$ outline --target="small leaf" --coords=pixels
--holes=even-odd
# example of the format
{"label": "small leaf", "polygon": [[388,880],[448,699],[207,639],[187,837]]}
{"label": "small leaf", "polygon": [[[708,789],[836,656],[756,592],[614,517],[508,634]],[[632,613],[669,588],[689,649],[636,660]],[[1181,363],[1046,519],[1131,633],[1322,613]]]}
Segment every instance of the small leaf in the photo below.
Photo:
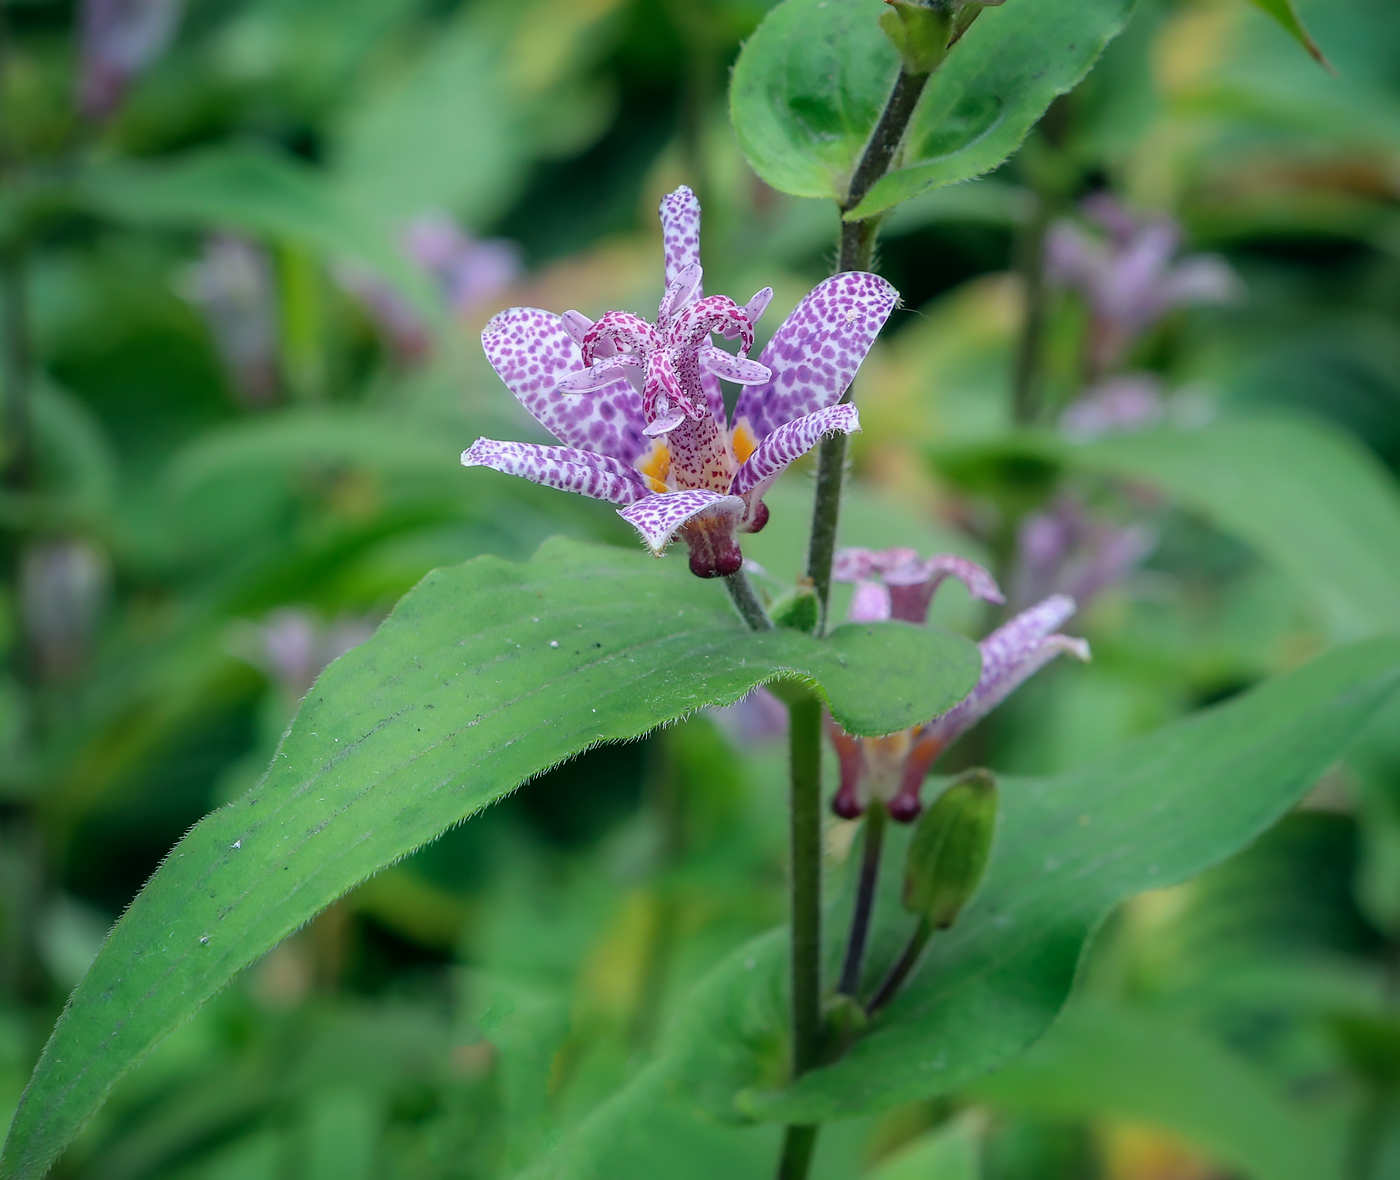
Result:
{"label": "small leaf", "polygon": [[1325,56],[1307,29],[1298,12],[1294,0],[1251,0],[1255,5],[1272,17],[1320,64],[1335,74],[1335,70]]}
{"label": "small leaf", "polygon": [[[856,163],[875,126],[899,68],[899,54],[878,25],[884,5],[875,0],[785,0],[770,12],[738,57],[731,87],[731,116],[740,145],[757,173],[772,186],[798,196],[843,198]],[[930,81],[909,130],[901,166],[879,181],[852,215],[864,218],[931,188],[966,180],[995,168],[1012,153],[1055,97],[1074,87],[1126,22],[1134,0],[1083,0],[1070,6],[1055,0],[1017,0],[1012,4],[986,11],[956,45]]]}
{"label": "small leaf", "polygon": [[259,787],[200,822],[175,849],[122,917],[58,1023],[12,1123],[0,1170],[6,1180],[39,1177],[97,1108],[113,1084],[230,978],[347,890],[549,767],[600,742],[630,740],[708,704],[732,702],[756,685],[787,674],[818,686],[841,725],[856,733],[891,732],[946,710],[975,685],[980,665],[973,643],[934,629],[895,624],[842,626],[825,641],[788,629],[758,635],[745,630],[719,586],[692,577],[678,561],[660,564],[639,553],[555,540],[522,565],[485,557],[431,574],[404,599],[372,639],[333,664],[312,688]]}

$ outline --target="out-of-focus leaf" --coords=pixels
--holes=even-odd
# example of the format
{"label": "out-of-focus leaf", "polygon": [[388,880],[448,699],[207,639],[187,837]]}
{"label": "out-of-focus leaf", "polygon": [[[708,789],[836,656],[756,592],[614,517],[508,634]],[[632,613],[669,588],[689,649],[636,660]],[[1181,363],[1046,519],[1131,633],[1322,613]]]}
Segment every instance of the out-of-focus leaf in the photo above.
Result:
{"label": "out-of-focus leaf", "polygon": [[974,685],[980,665],[973,645],[947,633],[897,624],[846,626],[824,641],[789,630],[756,635],[744,629],[719,587],[692,578],[681,563],[658,565],[642,554],[556,540],[523,566],[485,558],[432,574],[404,600],[374,638],[332,665],[311,690],[259,788],[203,820],[173,851],[115,928],[56,1028],[12,1125],[0,1171],[5,1178],[39,1176],[102,1101],[114,1082],[235,974],[346,890],[545,769],[598,743],[631,739],[707,704],[732,702],[758,683],[789,675],[819,686],[834,716],[852,733],[889,733],[946,709]]}
{"label": "out-of-focus leaf", "polygon": [[[854,166],[876,124],[899,67],[897,53],[877,24],[882,6],[873,0],[837,4],[816,0],[785,0],[766,17],[738,58],[731,88],[731,116],[742,148],[759,175],[772,186],[799,196],[843,198]],[[850,216],[869,216],[934,187],[966,180],[995,168],[1013,152],[1053,99],[1078,83],[1107,42],[1121,30],[1131,10],[1133,0],[1087,0],[1068,8],[1051,0],[1019,0],[1013,9],[985,11],[930,81],[911,124],[899,165],[876,184]]]}
{"label": "out-of-focus leaf", "polygon": [[977,1131],[971,1120],[964,1118],[941,1127],[920,1137],[865,1175],[865,1180],[977,1180],[981,1174]]}
{"label": "out-of-focus leaf", "polygon": [[[786,1091],[774,1091],[786,1070],[786,931],[776,930],[739,949],[692,991],[668,1040],[663,1083],[686,1089],[711,1112],[795,1122],[851,1117],[960,1087],[1005,1063],[1043,1034],[1068,996],[1084,946],[1103,916],[1126,896],[1188,878],[1252,840],[1305,792],[1400,685],[1400,639],[1384,639],[1340,648],[1246,695],[1156,732],[1087,767],[1045,780],[1003,780],[1002,823],[983,888],[953,930],[934,939],[918,973],[842,1061],[810,1072]],[[872,973],[895,958],[910,932],[895,902],[898,871],[886,873],[882,923],[871,946]],[[839,938],[833,937],[828,966],[839,963]]]}
{"label": "out-of-focus leaf", "polygon": [[1221,420],[1194,431],[1165,430],[1108,438],[1067,452],[1072,463],[1155,485],[1254,547],[1314,598],[1337,637],[1348,638],[1400,629],[1400,487],[1374,458],[1343,433],[1319,420],[1281,416]]}
{"label": "out-of-focus leaf", "polygon": [[1068,1119],[1110,1116],[1159,1126],[1182,1135],[1222,1163],[1256,1180],[1311,1180],[1337,1174],[1340,1146],[1321,1123],[1293,1105],[1253,1068],[1192,1027],[1160,1016],[1100,1002],[1071,1005],[1048,1035],[1009,1067],[976,1082],[971,1095],[1017,1113]]}
{"label": "out-of-focus leaf", "polygon": [[390,229],[336,189],[323,172],[270,151],[243,147],[206,149],[163,162],[108,162],[89,169],[79,180],[80,199],[94,211],[132,224],[240,232],[272,240],[291,241],[327,258],[353,258],[392,279],[427,311],[435,306],[426,296],[425,280],[412,269],[400,252]]}
{"label": "out-of-focus leaf", "polygon": [[1330,65],[1299,15],[1294,0],[1251,0],[1255,5],[1275,19],[1287,32],[1297,40],[1316,61],[1331,70]]}

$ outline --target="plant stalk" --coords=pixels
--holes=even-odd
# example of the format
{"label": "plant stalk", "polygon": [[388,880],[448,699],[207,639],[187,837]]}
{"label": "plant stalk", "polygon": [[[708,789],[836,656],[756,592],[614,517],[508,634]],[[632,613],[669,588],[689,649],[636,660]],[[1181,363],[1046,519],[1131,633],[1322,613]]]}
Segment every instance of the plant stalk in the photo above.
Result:
{"label": "plant stalk", "polygon": [[740,570],[722,579],[734,605],[748,627],[755,631],[773,630],[773,624],[744,572]]}
{"label": "plant stalk", "polygon": [[1047,314],[1048,296],[1045,268],[1045,241],[1051,218],[1051,204],[1044,194],[1037,194],[1034,212],[1029,222],[1024,226],[1019,244],[1018,270],[1022,281],[1024,309],[1015,362],[1012,409],[1014,424],[1025,426],[1033,424],[1039,416],[1039,381],[1042,362],[1045,318]]}
{"label": "plant stalk", "polygon": [[778,1180],[805,1180],[809,1169],[819,1127],[815,1125],[792,1125],[786,1128],[778,1173]]}
{"label": "plant stalk", "polygon": [[[873,185],[886,173],[901,143],[930,74],[912,74],[902,67],[880,117],[853,174],[845,200],[839,204],[843,216],[835,273],[868,269],[872,264],[880,215],[853,221],[844,220],[844,215],[858,206]],[[825,631],[847,445],[845,434],[825,438],[819,450],[813,518],[806,571],[817,593],[821,616],[820,631]],[[848,401],[852,391],[848,388],[841,400]]]}
{"label": "plant stalk", "polygon": [[905,949],[867,1007],[868,1015],[873,1016],[885,1007],[894,997],[918,962],[933,932],[932,924],[926,919],[921,919]]}
{"label": "plant stalk", "polygon": [[858,993],[878,880],[883,838],[889,814],[883,803],[876,799],[866,811],[859,881],[838,992],[854,998]]}

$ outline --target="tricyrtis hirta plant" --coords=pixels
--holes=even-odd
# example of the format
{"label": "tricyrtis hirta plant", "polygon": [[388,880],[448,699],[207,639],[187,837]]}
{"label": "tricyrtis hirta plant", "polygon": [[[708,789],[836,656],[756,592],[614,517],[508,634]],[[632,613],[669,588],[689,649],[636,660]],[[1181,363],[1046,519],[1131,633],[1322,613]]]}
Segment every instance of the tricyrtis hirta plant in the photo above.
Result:
{"label": "tricyrtis hirta plant", "polygon": [[[1008,620],[979,643],[983,668],[976,689],[952,710],[919,726],[882,738],[854,738],[828,719],[828,731],[841,763],[841,785],[832,803],[835,813],[847,819],[860,816],[875,799],[886,806],[892,818],[906,823],[919,816],[923,781],[938,756],[1048,662],[1063,651],[1087,661],[1090,652],[1085,640],[1055,633],[1077,609],[1073,598],[1057,593]],[[998,604],[1006,601],[990,574],[976,563],[951,555],[936,555],[921,561],[912,549],[896,548],[881,551],[853,548],[838,553],[833,577],[855,584],[850,620],[864,622],[898,619],[924,625],[937,587],[950,576],[962,581],[975,599]]]}
{"label": "tricyrtis hirta plant", "polygon": [[[483,346],[494,368],[522,404],[564,447],[480,439],[462,455],[463,465],[480,465],[614,504],[657,556],[679,532],[689,546],[691,570],[702,578],[734,574],[743,564],[736,534],[761,530],[769,517],[762,495],[789,465],[827,435],[859,430],[855,406],[838,404],[898,298],[892,286],[875,274],[842,273],[823,282],[795,307],[755,362],[748,357],[757,324],[773,294],[767,287],[742,306],[725,296],[703,296],[699,246],[700,205],[684,186],[662,200],[666,288],[654,323],[628,312],[610,311],[595,322],[575,310],[559,315],[536,308],[514,308],[497,315],[483,331]],[[730,419],[725,411],[721,379],[744,386]],[[740,342],[736,354],[715,345],[715,335]]]}

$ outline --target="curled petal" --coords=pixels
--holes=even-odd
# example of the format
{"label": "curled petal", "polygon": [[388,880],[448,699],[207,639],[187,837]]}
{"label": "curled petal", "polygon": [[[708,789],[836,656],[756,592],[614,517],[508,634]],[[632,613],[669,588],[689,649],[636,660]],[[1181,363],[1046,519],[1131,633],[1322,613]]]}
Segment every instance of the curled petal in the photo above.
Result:
{"label": "curled petal", "polygon": [[872,580],[861,580],[857,583],[848,614],[850,622],[866,622],[885,621],[892,617],[891,595],[889,590],[883,583]]}
{"label": "curled petal", "polygon": [[674,430],[687,420],[687,416],[683,410],[673,406],[658,414],[657,418],[646,427],[644,433],[648,438],[654,438]]}
{"label": "curled petal", "polygon": [[625,370],[628,365],[636,367],[637,363],[636,359],[628,356],[615,356],[598,361],[590,367],[561,378],[556,385],[556,392],[567,394],[591,392],[606,387],[620,378],[625,378]]}
{"label": "curled petal", "polygon": [[674,280],[669,283],[658,310],[657,324],[662,327],[700,295],[703,274],[701,266],[695,262],[682,268]]}
{"label": "curled petal", "polygon": [[[646,433],[655,434],[652,428],[656,422],[668,419],[678,411],[697,421],[706,416],[707,408],[695,404],[691,399],[677,371],[670,352],[660,348],[648,355],[643,398],[643,407],[647,422]],[[674,429],[673,425],[662,429]]]}
{"label": "curled petal", "polygon": [[629,312],[609,311],[587,330],[581,345],[584,363],[589,364],[618,352],[641,356],[658,347],[661,341],[654,327],[641,317]]}
{"label": "curled petal", "polygon": [[559,318],[562,325],[567,333],[577,344],[582,345],[586,333],[593,325],[594,321],[576,310],[570,310],[561,314]]}
{"label": "curled petal", "polygon": [[[773,288],[765,287],[755,294],[743,308],[743,312],[751,327],[757,325],[770,303],[773,296]],[[723,334],[726,339],[732,339],[739,334],[737,327],[732,327],[724,330]]]}
{"label": "curled petal", "polygon": [[700,347],[699,358],[701,366],[708,371],[726,380],[743,385],[761,384],[772,378],[770,370],[758,362],[731,354],[706,343]]}
{"label": "curled petal", "polygon": [[916,550],[903,547],[877,551],[861,547],[848,547],[839,550],[835,556],[832,574],[833,580],[841,582],[853,582],[883,574],[894,564],[917,560]]}
{"label": "curled petal", "polygon": [[608,457],[576,449],[479,438],[460,458],[464,466],[484,466],[503,473],[520,476],[538,484],[617,504],[631,505],[649,495],[649,490],[641,474],[631,467]]}
{"label": "curled petal", "polygon": [[744,508],[741,498],[703,489],[693,489],[671,493],[649,495],[619,512],[621,516],[636,528],[651,551],[659,557],[681,527],[708,510],[731,516],[737,521]]}
{"label": "curled petal", "polygon": [[581,351],[557,315],[534,308],[513,308],[496,315],[483,330],[482,343],[488,359],[511,392],[538,421],[565,445],[614,457],[630,465],[649,445],[641,433],[646,423],[640,394],[624,379],[590,393],[564,399],[555,395],[558,379],[586,367]]}
{"label": "curled petal", "polygon": [[938,554],[925,561],[903,564],[885,573],[885,580],[890,588],[893,617],[916,623],[925,623],[932,599],[939,586],[950,576],[962,581],[973,598],[998,604],[1005,603],[1005,597],[988,571],[974,562],[951,554]]}
{"label": "curled petal", "polygon": [[977,686],[965,700],[921,729],[921,736],[936,737],[944,748],[975,724],[1043,666],[1063,651],[1087,661],[1090,653],[1085,640],[1052,633],[1073,614],[1076,608],[1074,600],[1065,595],[1054,595],[1014,617],[978,644],[982,659],[982,671]]}
{"label": "curled petal", "polygon": [[743,310],[726,296],[711,296],[694,302],[686,307],[668,331],[669,344],[684,349],[702,344],[710,334],[716,332],[740,337],[741,354],[746,354],[754,342],[753,328]]}
{"label": "curled petal", "polygon": [[682,186],[662,199],[659,210],[663,233],[666,281],[669,286],[686,266],[699,264],[700,205],[690,187]]}
{"label": "curled petal", "polygon": [[761,386],[750,386],[741,394],[735,409],[735,421],[747,417],[754,432],[761,438],[789,421],[839,402],[899,298],[894,288],[879,276],[862,272],[843,272],[820,283],[789,315],[758,359],[773,371],[773,379]]}
{"label": "curled petal", "polygon": [[854,406],[848,404],[829,407],[780,426],[763,438],[753,453],[738,469],[731,482],[730,491],[738,496],[761,491],[795,460],[816,445],[823,436],[835,433],[854,433],[860,430],[858,414]]}

